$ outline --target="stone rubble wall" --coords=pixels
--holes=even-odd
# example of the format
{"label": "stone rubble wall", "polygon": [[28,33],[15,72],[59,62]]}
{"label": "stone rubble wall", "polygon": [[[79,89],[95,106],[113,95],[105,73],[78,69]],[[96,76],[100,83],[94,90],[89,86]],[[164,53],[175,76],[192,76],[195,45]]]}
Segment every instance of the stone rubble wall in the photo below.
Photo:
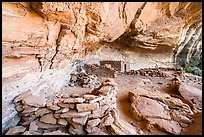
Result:
{"label": "stone rubble wall", "polygon": [[87,73],[90,74],[94,74],[98,76],[99,77],[109,77],[113,78],[117,76],[117,71],[115,70],[111,67],[104,66],[100,66],[93,64],[85,64],[84,67]]}
{"label": "stone rubble wall", "polygon": [[80,86],[84,88],[93,88],[100,85],[99,80],[98,82],[98,77],[95,75],[91,75],[91,74],[89,75],[83,72],[78,72],[80,73],[72,73],[71,76],[69,83],[69,86],[73,87],[74,86]]}
{"label": "stone rubble wall", "polygon": [[168,77],[170,76],[163,71],[175,71],[175,73],[173,75],[183,76],[184,74],[182,69],[176,68],[164,68],[158,67],[160,68],[147,68],[136,70],[131,70],[128,72],[125,73],[128,75],[139,75],[144,76],[159,77]]}
{"label": "stone rubble wall", "polygon": [[6,135],[29,134],[33,134],[37,135],[41,134],[45,135],[50,134],[74,134],[72,135],[81,134],[104,134],[103,130],[108,126],[112,125],[115,120],[116,120],[118,115],[116,109],[116,96],[117,90],[116,83],[111,79],[104,82],[97,88],[92,91],[93,92],[82,95],[73,94],[66,98],[60,98],[56,97],[52,98],[44,98],[40,96],[33,95],[30,90],[27,91],[17,97],[13,101],[16,105],[16,109],[21,119],[20,123],[16,127],[10,128]]}

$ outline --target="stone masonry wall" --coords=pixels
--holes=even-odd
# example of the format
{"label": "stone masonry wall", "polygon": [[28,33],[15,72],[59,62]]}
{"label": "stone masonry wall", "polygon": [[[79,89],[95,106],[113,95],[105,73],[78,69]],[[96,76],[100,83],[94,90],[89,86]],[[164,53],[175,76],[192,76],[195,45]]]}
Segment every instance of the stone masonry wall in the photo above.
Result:
{"label": "stone masonry wall", "polygon": [[117,117],[116,104],[116,94],[117,89],[116,84],[112,79],[108,79],[90,93],[82,95],[78,95],[74,94],[63,98],[63,95],[59,97],[48,98],[44,98],[40,96],[33,95],[30,90],[23,93],[13,100],[13,102],[16,106],[16,109],[21,119],[20,123],[16,127],[10,128],[6,135],[19,135],[17,134],[29,135],[33,134],[37,135],[41,134],[45,135],[56,134],[74,134],[72,135],[81,134],[104,134],[105,127],[111,125],[115,121]]}

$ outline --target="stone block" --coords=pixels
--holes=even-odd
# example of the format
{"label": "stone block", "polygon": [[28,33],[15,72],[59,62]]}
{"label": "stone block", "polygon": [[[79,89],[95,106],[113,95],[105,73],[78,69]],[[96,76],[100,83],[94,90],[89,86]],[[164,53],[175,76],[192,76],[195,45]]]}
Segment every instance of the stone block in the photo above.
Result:
{"label": "stone block", "polygon": [[99,107],[99,103],[89,103],[91,104],[87,103],[83,103],[85,104],[76,104],[77,111],[80,112],[86,112],[98,109]]}
{"label": "stone block", "polygon": [[101,120],[98,118],[94,119],[88,120],[86,127],[87,128],[92,128],[96,126],[100,123]]}
{"label": "stone block", "polygon": [[40,121],[48,124],[56,124],[57,122],[57,121],[53,116],[53,114],[47,114],[43,115],[40,119]]}
{"label": "stone block", "polygon": [[61,114],[60,115],[61,118],[76,117],[83,117],[88,115],[91,114],[91,111],[85,112],[77,112],[77,110],[69,110],[68,112]]}

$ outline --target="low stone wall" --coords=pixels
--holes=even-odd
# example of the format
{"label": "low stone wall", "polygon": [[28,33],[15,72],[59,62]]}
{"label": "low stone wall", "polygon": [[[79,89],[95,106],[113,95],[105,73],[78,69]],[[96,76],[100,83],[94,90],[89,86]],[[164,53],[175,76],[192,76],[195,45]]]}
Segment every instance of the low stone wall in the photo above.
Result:
{"label": "low stone wall", "polygon": [[65,134],[74,134],[72,135],[83,134],[105,134],[104,129],[105,131],[106,127],[112,125],[117,118],[118,114],[116,110],[116,94],[117,89],[116,84],[112,79],[108,79],[90,93],[82,95],[73,94],[66,98],[52,97],[46,98],[39,96],[33,95],[30,90],[27,91],[17,97],[13,101],[16,105],[16,109],[21,119],[20,123],[16,126],[9,129],[6,135],[16,135],[20,134],[27,135],[37,135],[44,134],[42,135]]}
{"label": "low stone wall", "polygon": [[168,75],[163,72],[166,71],[175,71],[175,74],[180,75],[178,76],[183,75],[183,71],[181,69],[169,68],[145,68],[143,69],[135,70],[131,70],[128,72],[125,73],[128,75],[139,75],[144,76],[159,77],[168,77]]}

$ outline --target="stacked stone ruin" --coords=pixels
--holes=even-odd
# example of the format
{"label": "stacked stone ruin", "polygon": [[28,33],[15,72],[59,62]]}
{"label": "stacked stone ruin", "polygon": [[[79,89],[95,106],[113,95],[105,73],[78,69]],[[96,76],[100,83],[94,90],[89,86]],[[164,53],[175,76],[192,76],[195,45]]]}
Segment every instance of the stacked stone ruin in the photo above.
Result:
{"label": "stacked stone ruin", "polygon": [[96,75],[92,74],[93,75],[89,74],[88,74],[84,72],[79,72],[81,73],[75,73],[71,74],[71,76],[69,86],[73,87],[74,86],[80,86],[84,88],[93,88],[97,86],[99,86],[100,83],[98,81],[98,77]]}
{"label": "stacked stone ruin", "polygon": [[27,135],[60,135],[66,135],[70,134],[74,135],[81,134],[79,135],[94,134],[108,134],[103,131],[107,131],[106,128],[113,124],[118,117],[118,114],[116,110],[116,96],[117,90],[116,83],[111,79],[106,79],[99,87],[94,89],[91,93],[87,93],[82,95],[70,95],[69,97],[61,98],[56,97],[52,98],[46,98],[41,96],[33,95],[30,90],[27,91],[15,98],[13,102],[16,104],[16,108],[21,118],[21,120],[17,126],[11,128],[7,131],[6,135],[16,135],[20,134]]}
{"label": "stacked stone ruin", "polygon": [[164,68],[158,67],[160,68],[147,68],[136,70],[130,70],[130,71],[125,73],[125,74],[130,75],[139,75],[143,76],[158,77],[169,77],[168,75],[163,72],[164,71],[175,71],[177,75],[179,75],[183,72],[182,71],[181,69],[169,68]]}
{"label": "stacked stone ruin", "polygon": [[118,71],[113,68],[109,65],[108,64],[101,66],[97,64],[84,64],[84,66],[83,66],[87,74],[94,74],[98,76],[99,77],[108,77],[112,78],[117,77]]}

